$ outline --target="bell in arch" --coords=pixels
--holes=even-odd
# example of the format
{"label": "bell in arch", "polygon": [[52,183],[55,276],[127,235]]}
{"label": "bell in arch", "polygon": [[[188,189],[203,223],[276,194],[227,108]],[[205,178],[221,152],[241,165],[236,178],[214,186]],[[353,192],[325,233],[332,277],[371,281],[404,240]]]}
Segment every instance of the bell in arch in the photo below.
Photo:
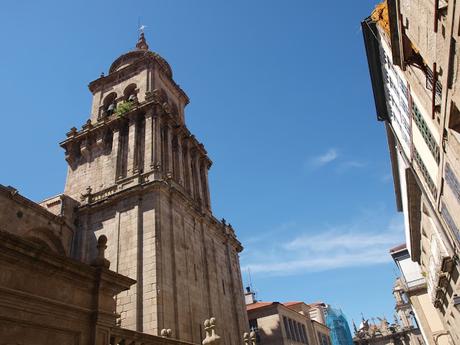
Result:
{"label": "bell in arch", "polygon": [[115,109],[115,102],[114,102],[110,104],[107,109],[107,114],[109,115],[113,114],[113,113]]}

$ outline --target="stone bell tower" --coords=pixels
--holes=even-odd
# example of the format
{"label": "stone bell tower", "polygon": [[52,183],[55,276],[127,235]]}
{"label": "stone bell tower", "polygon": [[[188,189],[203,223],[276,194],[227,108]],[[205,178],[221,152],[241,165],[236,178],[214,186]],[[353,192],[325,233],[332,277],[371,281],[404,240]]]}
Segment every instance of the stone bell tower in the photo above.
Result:
{"label": "stone bell tower", "polygon": [[224,221],[219,221],[212,215],[207,172],[212,164],[203,145],[190,133],[185,124],[184,109],[190,99],[173,79],[171,67],[163,58],[149,49],[142,32],[135,49],[117,58],[110,67],[109,72],[89,84],[93,97],[90,119],[79,130],[72,128],[61,145],[65,150],[68,171],[65,193],[80,203],[76,211],[78,232],[72,255],[88,263],[95,257],[96,238],[103,234],[108,238],[107,256],[111,263],[111,269],[135,279],[137,283],[127,292],[117,296],[117,307],[122,327],[157,335],[162,328],[171,328],[175,338],[198,343],[203,338],[202,321],[212,316],[227,327],[219,331],[224,344],[238,344],[247,324],[238,254],[243,249],[231,226]]}

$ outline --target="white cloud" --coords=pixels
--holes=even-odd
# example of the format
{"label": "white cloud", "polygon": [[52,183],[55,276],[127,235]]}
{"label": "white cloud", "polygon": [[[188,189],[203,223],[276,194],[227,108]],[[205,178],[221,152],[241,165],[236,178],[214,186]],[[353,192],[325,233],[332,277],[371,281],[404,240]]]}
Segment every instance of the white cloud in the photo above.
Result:
{"label": "white cloud", "polygon": [[311,166],[319,167],[323,166],[335,160],[339,157],[337,150],[333,148],[331,148],[323,154],[312,158],[310,161]]}
{"label": "white cloud", "polygon": [[378,222],[371,212],[350,223],[332,227],[326,227],[320,231],[312,233],[312,229],[305,229],[299,233],[299,229],[291,228],[280,236],[286,238],[286,233],[298,232],[291,239],[282,240],[273,236],[269,241],[265,238],[259,243],[253,243],[247,247],[242,256],[243,270],[249,269],[254,274],[260,273],[278,276],[307,272],[321,271],[342,268],[374,265],[392,261],[388,252],[390,248],[404,241],[403,221],[398,217],[393,218],[386,222]]}

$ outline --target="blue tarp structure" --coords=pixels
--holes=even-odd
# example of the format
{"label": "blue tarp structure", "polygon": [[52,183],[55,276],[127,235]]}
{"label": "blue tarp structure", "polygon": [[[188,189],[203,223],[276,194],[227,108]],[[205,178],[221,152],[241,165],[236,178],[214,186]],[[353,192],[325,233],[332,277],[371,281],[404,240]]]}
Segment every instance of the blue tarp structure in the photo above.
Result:
{"label": "blue tarp structure", "polygon": [[340,309],[336,309],[329,306],[326,309],[326,325],[330,328],[332,345],[353,345],[353,341],[349,325],[344,314]]}

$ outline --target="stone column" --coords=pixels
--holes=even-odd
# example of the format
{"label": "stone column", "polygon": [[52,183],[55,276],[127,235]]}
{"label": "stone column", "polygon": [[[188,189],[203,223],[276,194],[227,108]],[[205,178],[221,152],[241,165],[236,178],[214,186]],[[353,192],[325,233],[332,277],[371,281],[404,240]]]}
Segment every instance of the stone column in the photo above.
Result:
{"label": "stone column", "polygon": [[194,157],[195,180],[195,189],[196,191],[195,196],[196,198],[199,202],[201,205],[204,201],[204,195],[202,185],[201,177],[200,160],[200,152],[196,150]]}
{"label": "stone column", "polygon": [[119,173],[119,169],[118,156],[120,153],[120,130],[121,129],[117,128],[113,130],[113,136],[112,140],[113,140],[112,146],[111,157],[112,170],[114,178],[114,181],[116,181],[118,177]]}
{"label": "stone column", "polygon": [[208,180],[208,168],[207,164],[205,160],[202,161],[201,170],[201,176],[200,174],[202,181],[202,191],[205,205],[209,210],[211,206],[210,203],[210,194]]}
{"label": "stone column", "polygon": [[160,115],[156,114],[153,118],[153,131],[154,129],[153,138],[154,143],[153,148],[153,163],[154,179],[161,179],[161,173],[162,169],[161,162],[161,145],[162,147],[161,138],[161,120]]}
{"label": "stone column", "polygon": [[183,152],[182,145],[183,139],[180,133],[178,133],[177,136],[177,151],[176,153],[177,157],[176,174],[178,181],[179,184],[184,186],[184,180],[185,182],[184,173],[184,167]]}
{"label": "stone column", "polygon": [[165,166],[166,172],[166,176],[172,178],[173,174],[173,164],[172,159],[173,161],[172,142],[172,129],[170,125],[166,123],[165,130],[165,139],[164,137],[165,142],[166,168]]}
{"label": "stone column", "polygon": [[138,129],[137,122],[135,117],[131,117],[129,121],[128,144],[128,148],[127,171],[127,175],[131,175],[137,172],[136,152],[137,148],[136,146],[137,142]]}
{"label": "stone column", "polygon": [[145,115],[145,128],[144,151],[144,172],[148,172],[152,169],[153,161],[153,126],[152,115],[153,117],[152,111],[148,111]]}
{"label": "stone column", "polygon": [[186,142],[185,153],[184,172],[185,170],[186,185],[191,196],[193,197],[194,192],[193,179],[191,165],[191,153],[190,142],[188,139]]}

